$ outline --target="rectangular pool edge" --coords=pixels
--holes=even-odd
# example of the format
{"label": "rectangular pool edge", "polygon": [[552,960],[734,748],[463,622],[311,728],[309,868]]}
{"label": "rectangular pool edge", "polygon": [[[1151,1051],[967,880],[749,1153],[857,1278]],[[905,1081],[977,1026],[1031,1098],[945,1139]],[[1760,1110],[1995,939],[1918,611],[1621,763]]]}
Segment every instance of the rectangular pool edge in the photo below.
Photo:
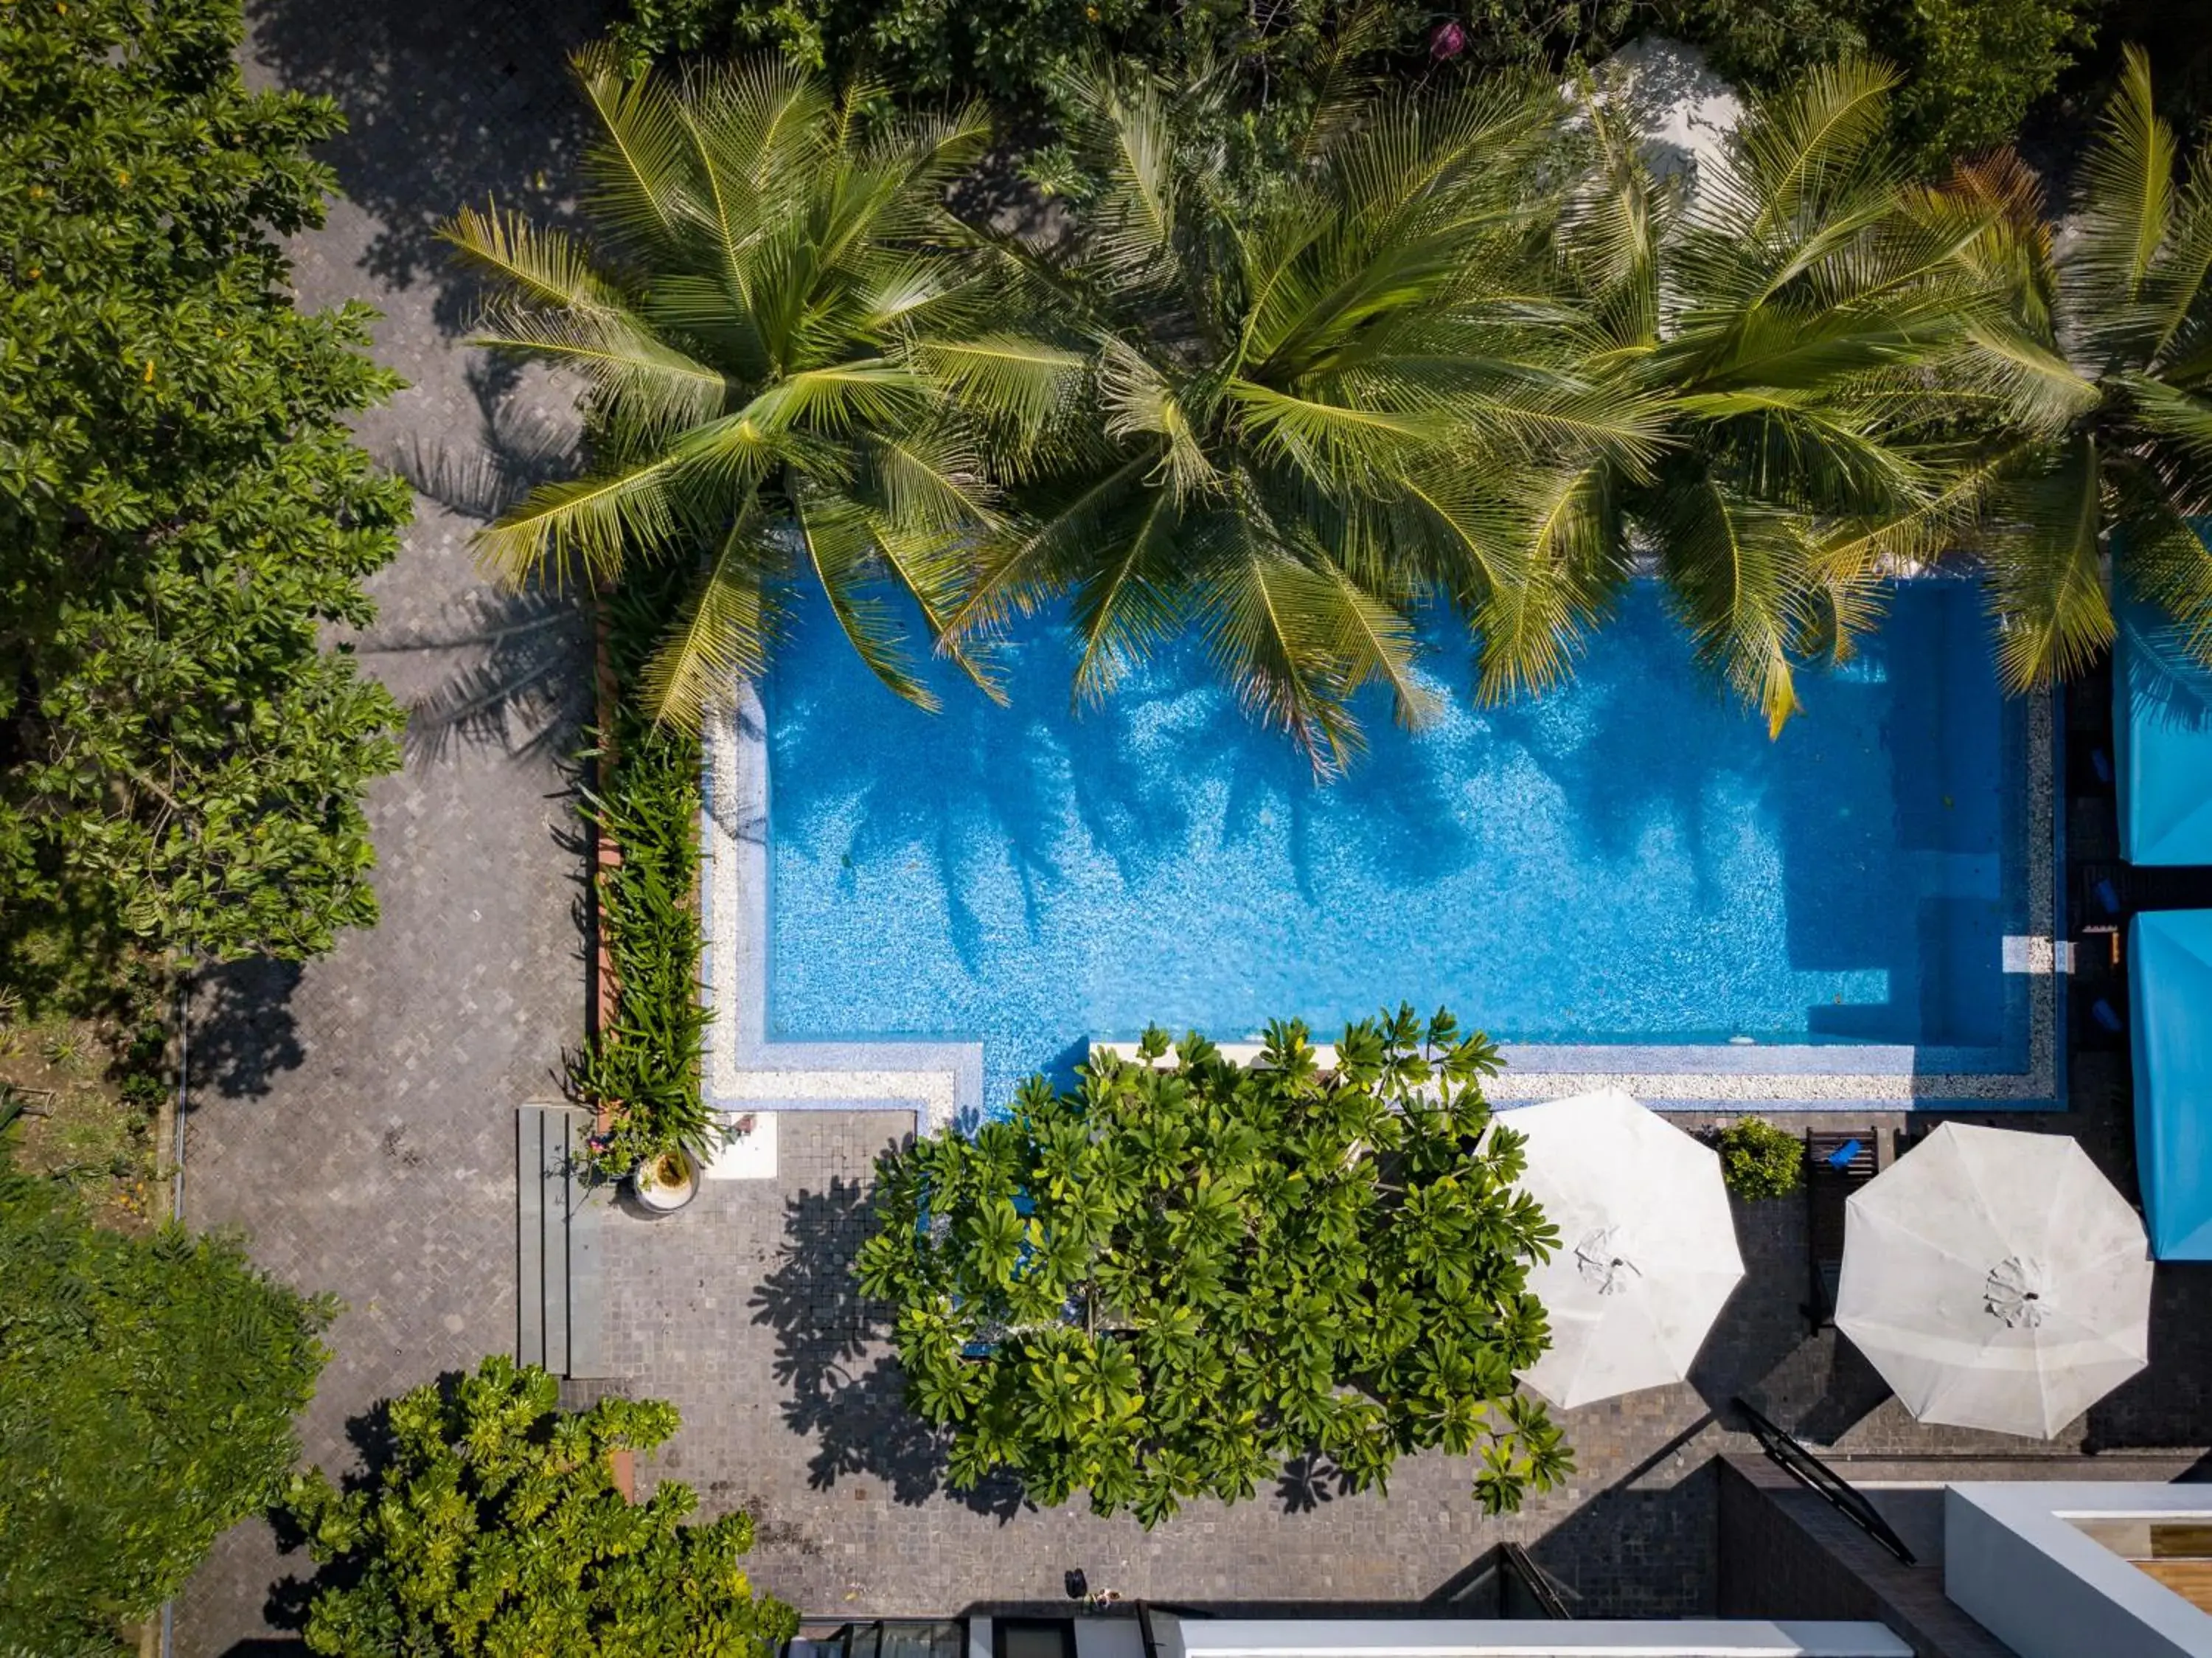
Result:
{"label": "rectangular pool edge", "polygon": [[[955,1040],[775,1041],[767,1035],[769,771],[765,711],[756,687],[746,682],[723,717],[711,721],[702,750],[701,904],[705,937],[701,964],[702,993],[716,1015],[708,1029],[706,1089],[710,1103],[731,1108],[912,1109],[924,1131],[982,1112],[982,1045]],[[2028,1059],[2025,1069],[1974,1070],[1967,1056],[1998,1051],[1807,1045],[1505,1045],[1506,1069],[1485,1091],[1503,1105],[1614,1087],[1660,1109],[1853,1111],[1934,1109],[2063,1110],[2060,970],[2029,975]],[[2027,698],[2028,934],[2051,942],[2061,936],[2056,768],[2057,698],[2044,692]],[[1854,1068],[1836,1068],[1847,1053]]]}

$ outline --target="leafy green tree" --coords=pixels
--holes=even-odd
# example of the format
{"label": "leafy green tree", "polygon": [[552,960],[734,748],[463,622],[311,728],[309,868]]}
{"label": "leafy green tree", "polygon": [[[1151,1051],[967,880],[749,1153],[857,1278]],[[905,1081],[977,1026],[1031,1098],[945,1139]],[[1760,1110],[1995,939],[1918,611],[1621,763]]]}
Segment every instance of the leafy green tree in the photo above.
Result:
{"label": "leafy green tree", "polygon": [[64,1186],[15,1172],[0,1143],[0,1650],[58,1658],[116,1653],[119,1624],[144,1619],[185,1582],[219,1533],[280,1495],[298,1450],[291,1420],[308,1402],[326,1355],[317,1339],[333,1307],[302,1297],[254,1271],[235,1243],[169,1228],[150,1237],[129,1237],[94,1227]]}
{"label": "leafy green tree", "polygon": [[494,1356],[449,1392],[425,1386],[391,1404],[392,1459],[364,1488],[339,1492],[318,1469],[295,1480],[291,1505],[315,1559],[334,1569],[311,1603],[306,1637],[311,1650],[349,1658],[441,1658],[441,1655],[551,1654],[592,1658],[768,1658],[797,1631],[794,1612],[753,1589],[739,1562],[752,1544],[751,1521],[740,1513],[699,1526],[681,1523],[696,1503],[688,1486],[663,1481],[646,1503],[632,1503],[613,1484],[611,1454],[656,1448],[677,1430],[678,1411],[665,1401],[606,1399],[581,1413],[558,1411],[555,1377]]}
{"label": "leafy green tree", "polygon": [[2061,74],[2092,37],[2103,0],[1656,0],[1652,16],[1658,28],[1701,45],[1719,72],[1762,94],[1784,90],[1813,68],[1856,54],[1875,52],[1898,65],[1904,81],[1891,108],[1893,126],[1906,156],[1923,173],[1939,171],[1954,156],[2008,143],[2033,101],[2053,90]]}
{"label": "leafy green tree", "polygon": [[1595,162],[1576,193],[1560,243],[1562,270],[1606,343],[1601,358],[1628,384],[1664,399],[1666,458],[1641,479],[1600,455],[1547,528],[1539,566],[1566,590],[1563,613],[1589,615],[1624,577],[1632,546],[1648,545],[1698,653],[1778,730],[1798,709],[1795,669],[1808,656],[1844,655],[1877,617],[1883,579],[1943,554],[1969,525],[1995,470],[1967,439],[1997,411],[2036,405],[2042,394],[2032,366],[1992,358],[1974,343],[2001,315],[2001,295],[1956,258],[1989,220],[1936,207],[1903,180],[1886,137],[1893,74],[1862,59],[1812,71],[1793,91],[1753,102],[1717,165],[1700,167],[1693,196],[1654,181],[1625,122],[1602,107],[1592,110]]}
{"label": "leafy green tree", "polygon": [[1595,333],[1549,294],[1538,249],[1555,192],[1546,182],[1563,112],[1556,96],[1496,82],[1434,95],[1363,96],[1351,81],[1317,101],[1292,165],[1256,185],[1233,174],[1209,107],[1223,93],[1104,69],[1066,82],[1073,140],[1103,186],[1065,246],[1004,236],[994,242],[1030,305],[1073,350],[1063,418],[1028,455],[1009,509],[980,541],[975,588],[950,619],[954,637],[988,636],[1018,613],[1065,599],[1080,643],[1077,695],[1097,698],[1166,634],[1194,627],[1249,710],[1295,737],[1324,771],[1340,766],[1362,740],[1350,700],[1366,685],[1385,686],[1401,721],[1419,722],[1433,700],[1419,676],[1413,612],[1430,601],[1454,606],[1480,641],[1484,689],[1499,694],[1557,672],[1573,633],[1540,564],[1545,529],[1589,468],[1644,479],[1658,451],[1659,410],[1638,388],[1589,371]]}
{"label": "leafy green tree", "polygon": [[678,52],[714,52],[769,44],[802,66],[843,74],[866,65],[903,95],[927,98],[974,92],[997,99],[1026,119],[1054,108],[1057,80],[1103,51],[1174,74],[1201,63],[1235,59],[1267,70],[1277,100],[1297,106],[1317,51],[1351,15],[1363,15],[1370,24],[1367,56],[1419,48],[1424,66],[1431,61],[1428,36],[1449,19],[1460,31],[1448,54],[1470,65],[1527,67],[1589,57],[1622,36],[1634,15],[1630,0],[1475,0],[1449,11],[1413,0],[1291,0],[1260,8],[1235,0],[1170,4],[1165,0],[1097,0],[1092,4],[1044,5],[1035,0],[628,0],[612,37],[633,68]]}
{"label": "leafy green tree", "polygon": [[637,563],[702,561],[702,570],[642,686],[647,711],[690,725],[736,674],[758,673],[776,625],[775,588],[794,576],[817,582],[854,648],[893,691],[926,706],[934,696],[913,673],[892,600],[911,600],[934,635],[951,610],[963,568],[961,543],[992,516],[980,459],[988,440],[1041,419],[1058,357],[1028,347],[1025,369],[997,325],[982,271],[951,245],[960,235],[941,198],[960,167],[980,153],[988,129],[975,108],[929,123],[871,119],[873,88],[857,83],[834,97],[821,81],[768,58],[671,81],[621,78],[611,53],[595,49],[576,64],[603,135],[590,155],[592,209],[606,257],[510,214],[463,212],[451,238],[507,295],[485,320],[483,343],[568,366],[590,381],[596,427],[595,470],[583,479],[543,487],[482,533],[483,557],[509,576],[541,573],[608,585]]}
{"label": "leafy green tree", "polygon": [[2039,396],[2017,401],[2015,424],[1992,448],[2002,472],[1982,528],[2008,677],[2022,688],[2076,674],[2095,662],[2115,634],[2105,570],[2108,556],[2124,585],[2166,610],[2194,655],[2212,664],[2212,556],[2191,521],[2212,510],[2212,179],[2201,151],[2185,181],[2175,134],[2154,113],[2148,58],[2130,46],[2123,75],[2080,171],[2080,195],[2064,249],[2055,256],[2034,176],[2008,153],[1963,168],[1946,193],[1960,220],[1984,233],[1967,246],[1964,262],[2005,290],[2010,302],[2005,324],[1980,330],[1977,344],[1994,364],[2029,378]]}
{"label": "leafy green tree", "polygon": [[1037,1503],[1059,1505],[1082,1487],[1097,1513],[1132,1509],[1150,1527],[1201,1493],[1237,1502],[1291,1457],[1319,1453],[1357,1490],[1382,1484],[1399,1454],[1438,1446],[1477,1457],[1474,1491],[1493,1513],[1562,1478],[1572,1460],[1539,1401],[1515,1392],[1513,1372],[1533,1362],[1548,1342],[1544,1311],[1525,1288],[1528,1266],[1557,1246],[1558,1233],[1516,1181],[1522,1167],[1520,1136],[1491,1121],[1480,1081],[1497,1070],[1496,1049],[1440,1012],[1425,1026],[1409,1009],[1347,1027],[1325,1072],[1302,1024],[1272,1024],[1260,1059],[1240,1068],[1195,1035],[1170,1051],[1164,1033],[1147,1032],[1134,1059],[1094,1062],[1066,1094],[1032,1079],[1006,1120],[927,1137],[880,1161],[874,1231],[856,1263],[862,1288],[896,1307],[896,1344],[915,1409],[951,1432],[950,1475],[963,1488],[1008,1470]]}
{"label": "leafy green tree", "polygon": [[303,315],[288,300],[288,265],[275,239],[319,222],[333,175],[306,153],[341,125],[328,101],[245,90],[234,59],[241,26],[237,0],[78,0],[0,9],[0,905],[9,938],[58,917],[88,942],[122,931],[165,950],[298,957],[329,948],[338,929],[374,919],[362,789],[398,765],[396,705],[344,654],[319,648],[320,625],[369,619],[360,579],[390,559],[410,503],[405,485],[375,472],[343,424],[398,383],[362,356],[371,314],[358,306]]}

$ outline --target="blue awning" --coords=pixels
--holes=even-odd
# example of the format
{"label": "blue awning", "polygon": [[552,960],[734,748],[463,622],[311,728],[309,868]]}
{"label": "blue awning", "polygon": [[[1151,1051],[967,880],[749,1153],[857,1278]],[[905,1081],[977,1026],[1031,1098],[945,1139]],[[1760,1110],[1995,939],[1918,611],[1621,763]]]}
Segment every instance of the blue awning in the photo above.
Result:
{"label": "blue awning", "polygon": [[2155,865],[2212,864],[2212,674],[2190,657],[2175,628],[2154,607],[2124,598],[2119,607],[2114,660],[2118,808],[2122,854],[2130,863]]}
{"label": "blue awning", "polygon": [[2153,1255],[2157,1259],[2212,1260],[2212,911],[2140,912],[2131,923],[2129,954],[2137,1165]]}

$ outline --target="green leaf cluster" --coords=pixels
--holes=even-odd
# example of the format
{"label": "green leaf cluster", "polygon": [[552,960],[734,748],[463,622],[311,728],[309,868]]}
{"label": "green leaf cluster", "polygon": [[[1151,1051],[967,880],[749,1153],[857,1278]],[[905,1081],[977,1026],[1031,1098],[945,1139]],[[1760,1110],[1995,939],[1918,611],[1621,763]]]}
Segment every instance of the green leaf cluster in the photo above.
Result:
{"label": "green leaf cluster", "polygon": [[2038,181],[2009,151],[1960,168],[1942,198],[1980,234],[1961,248],[1961,260],[2006,297],[2002,319],[1976,332],[1989,379],[2010,396],[2009,432],[1996,450],[1996,476],[1983,519],[2003,665],[2014,684],[2036,686],[2080,674],[2100,660],[2116,632],[2107,575],[2173,619],[2179,643],[2199,661],[2212,666],[2212,556],[2197,524],[2212,508],[2212,156],[2201,148],[2185,168],[2179,139],[2154,110],[2148,57],[2132,46],[2083,162],[2065,247],[2055,253]]}
{"label": "green leaf cluster", "polygon": [[321,648],[320,628],[370,619],[361,579],[391,558],[410,502],[404,485],[375,472],[344,425],[398,384],[362,355],[371,314],[356,305],[311,314],[293,308],[279,238],[319,222],[332,177],[307,150],[340,126],[328,101],[245,89],[234,60],[242,26],[236,0],[78,0],[0,9],[0,900],[10,936],[61,916],[87,941],[124,936],[213,958],[311,955],[375,915],[361,791],[397,764],[398,708],[345,653]]}
{"label": "green leaf cluster", "polygon": [[0,1650],[68,1658],[117,1653],[119,1624],[143,1620],[183,1586],[219,1533],[279,1496],[298,1451],[291,1420],[308,1402],[326,1355],[318,1340],[335,1307],[304,1298],[254,1271],[236,1242],[167,1228],[150,1237],[129,1237],[94,1227],[64,1186],[14,1172],[0,1143]]}
{"label": "green leaf cluster", "polygon": [[1654,20],[1661,30],[1701,45],[1720,73],[1759,92],[1780,90],[1817,65],[1877,52],[1899,67],[1903,82],[1893,114],[1896,137],[1917,168],[1938,172],[1954,156],[2008,143],[2032,104],[2054,89],[2060,76],[2093,38],[2103,0],[1656,0]]}
{"label": "green leaf cluster", "polygon": [[1748,1115],[1733,1119],[1715,1138],[1727,1189],[1742,1199],[1757,1201],[1785,1197],[1801,1187],[1803,1179],[1806,1149],[1803,1139],[1760,1118]]}
{"label": "green leaf cluster", "polygon": [[[1006,342],[942,198],[987,136],[979,109],[923,122],[871,119],[877,92],[858,82],[833,95],[823,82],[766,58],[671,79],[623,76],[608,52],[590,50],[576,65],[601,133],[587,155],[598,249],[499,210],[463,212],[447,231],[465,257],[489,275],[501,296],[485,319],[481,343],[562,365],[586,376],[593,389],[594,470],[583,479],[541,487],[478,538],[486,563],[512,576],[538,570],[605,588],[636,570],[673,562],[699,571],[642,680],[647,710],[691,726],[738,674],[757,673],[779,624],[778,588],[792,579],[817,584],[857,652],[897,693],[929,706],[896,604],[915,608],[945,649],[944,621],[965,570],[960,547],[993,511],[981,452],[1006,433],[1035,425],[1048,407],[1060,362]],[[988,675],[952,648],[981,685]]]}
{"label": "green leaf cluster", "polygon": [[[660,1153],[680,1149],[699,1155],[711,1139],[712,1115],[702,1094],[701,1072],[709,1012],[699,978],[703,938],[696,894],[702,757],[698,738],[682,728],[654,722],[629,697],[617,706],[611,741],[595,750],[605,781],[586,798],[585,814],[620,850],[621,863],[599,878],[597,924],[608,944],[617,981],[616,1019],[598,1033],[574,1067],[572,1081],[586,1101],[609,1107],[613,1125],[589,1143],[590,1156],[604,1173],[617,1177]],[[686,572],[668,566],[643,572],[605,598],[611,663],[619,685],[632,686],[658,643],[670,607],[680,600]]]}
{"label": "green leaf cluster", "polygon": [[743,1514],[687,1526],[696,1499],[686,1485],[662,1481],[646,1503],[631,1503],[613,1484],[611,1454],[655,1448],[679,1426],[675,1407],[661,1401],[605,1399],[582,1413],[559,1411],[555,1377],[493,1356],[449,1390],[429,1385],[389,1405],[390,1458],[364,1486],[340,1492],[318,1469],[295,1480],[289,1505],[316,1560],[329,1568],[308,1608],[308,1649],[344,1658],[421,1658],[561,1654],[565,1658],[769,1658],[798,1628],[792,1609],[754,1591],[740,1562],[752,1544],[751,1521]]}
{"label": "green leaf cluster", "polygon": [[1559,1234],[1516,1181],[1522,1167],[1520,1137],[1491,1121],[1480,1081],[1497,1069],[1496,1049],[1442,1013],[1425,1023],[1408,1009],[1347,1027],[1326,1071],[1302,1024],[1274,1022],[1256,1061],[1240,1067],[1204,1039],[1147,1032],[1134,1058],[1097,1058],[1064,1094],[1036,1078],[1021,1090],[1011,1116],[967,1136],[949,1130],[885,1155],[878,1167],[875,1227],[855,1265],[863,1289],[896,1308],[896,1344],[915,1409],[951,1432],[950,1476],[962,1488],[1009,1472],[1035,1502],[1057,1506],[1081,1488],[1100,1514],[1129,1509],[1150,1527],[1200,1494],[1235,1503],[1296,1456],[1322,1456],[1353,1490],[1382,1486],[1398,1455],[1437,1446],[1475,1459],[1474,1492],[1495,1513],[1561,1479],[1572,1459],[1540,1402],[1516,1393],[1512,1372],[1535,1361],[1548,1340],[1544,1311],[1525,1288],[1529,1263],[1547,1258]]}

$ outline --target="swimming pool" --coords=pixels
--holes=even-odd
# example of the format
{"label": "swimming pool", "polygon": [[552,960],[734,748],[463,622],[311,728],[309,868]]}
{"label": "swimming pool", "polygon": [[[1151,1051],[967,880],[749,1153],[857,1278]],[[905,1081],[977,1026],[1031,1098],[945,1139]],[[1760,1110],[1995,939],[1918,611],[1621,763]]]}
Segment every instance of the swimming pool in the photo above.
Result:
{"label": "swimming pool", "polygon": [[980,1043],[982,1100],[996,1105],[1031,1070],[1064,1071],[1094,1039],[1129,1039],[1151,1021],[1234,1041],[1277,1015],[1304,1016],[1322,1037],[1383,1002],[1446,1006],[1505,1043],[1517,1069],[2011,1074],[2029,1063],[2032,974],[2022,971],[2037,884],[2027,769],[2034,704],[2000,694],[1978,591],[1947,580],[1905,584],[1860,657],[1804,685],[1805,714],[1776,742],[1699,674],[1655,591],[1639,584],[1568,686],[1533,704],[1483,710],[1451,693],[1466,659],[1441,638],[1432,663],[1446,711],[1420,732],[1399,731],[1376,709],[1370,751],[1344,779],[1321,785],[1287,742],[1251,727],[1188,650],[1148,667],[1105,707],[1070,712],[1066,642],[1048,631],[1012,653],[1006,710],[953,683],[935,716],[898,704],[861,667],[825,615],[806,611],[763,691],[766,826],[757,1036],[766,1044]]}

